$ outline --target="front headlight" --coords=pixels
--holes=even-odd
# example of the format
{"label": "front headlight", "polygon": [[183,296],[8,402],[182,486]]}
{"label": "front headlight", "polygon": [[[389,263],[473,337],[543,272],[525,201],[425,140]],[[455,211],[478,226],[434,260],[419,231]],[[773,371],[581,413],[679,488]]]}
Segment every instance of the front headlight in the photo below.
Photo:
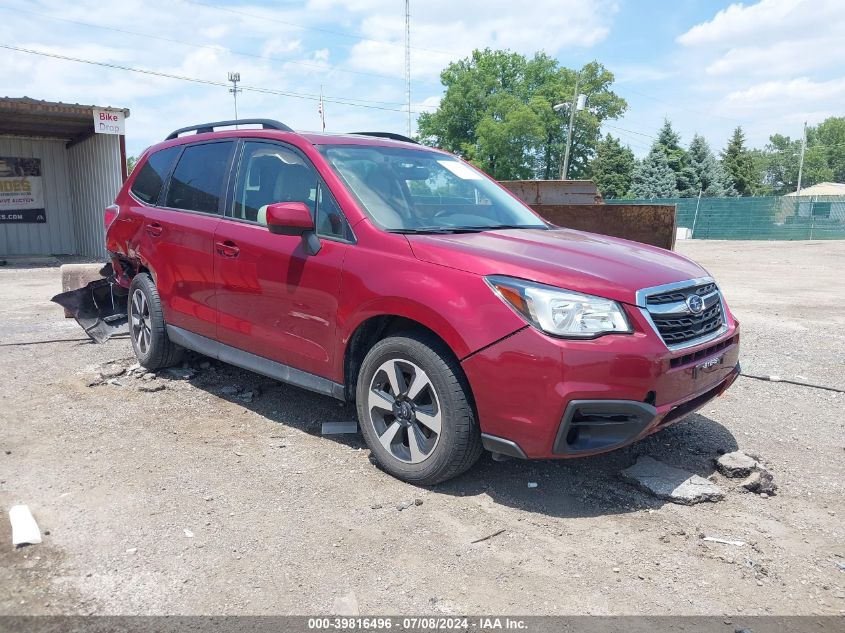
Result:
{"label": "front headlight", "polygon": [[489,276],[484,279],[501,299],[519,313],[533,326],[551,335],[570,338],[591,338],[608,333],[631,333],[632,330],[621,305],[615,301],[506,276]]}

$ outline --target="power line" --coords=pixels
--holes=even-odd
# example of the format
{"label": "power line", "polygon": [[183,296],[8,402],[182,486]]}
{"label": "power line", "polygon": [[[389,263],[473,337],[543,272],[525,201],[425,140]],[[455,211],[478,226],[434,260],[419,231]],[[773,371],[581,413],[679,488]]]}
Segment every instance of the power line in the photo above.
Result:
{"label": "power line", "polygon": [[719,118],[730,122],[739,126],[742,125],[735,119],[733,119],[712,113],[703,112],[698,110],[677,104],[671,103],[663,99],[629,88],[622,87],[619,92],[630,92],[667,106],[668,107],[682,110],[702,116],[710,118]]}
{"label": "power line", "polygon": [[246,57],[288,63],[318,70],[340,72],[366,76],[370,76],[397,81],[404,78],[396,76],[364,71],[358,71],[338,66],[327,67],[291,58],[256,54],[208,44],[200,44],[168,37],[97,24],[50,15],[24,9],[14,9],[14,14],[25,13],[42,18],[46,18],[72,24],[161,41],[202,49],[226,52],[230,54]]}
{"label": "power line", "polygon": [[[171,79],[181,80],[204,85],[223,87],[229,88],[228,83],[219,81],[209,80],[155,71],[116,64],[85,59],[8,45],[0,43],[0,48],[67,61],[81,63]],[[323,101],[354,107],[360,107],[387,111],[404,112],[405,108],[392,108],[375,105],[363,100],[348,98],[327,97],[323,96]],[[258,93],[276,95],[315,101],[319,100],[319,95],[276,90],[254,86],[241,86],[240,90]]]}
{"label": "power line", "polygon": [[[266,16],[261,16],[238,10],[209,3],[201,2],[197,0],[183,0],[188,3],[213,9],[264,21],[269,21],[300,29],[313,31],[361,41],[378,43],[393,47],[403,47],[403,44],[361,36],[354,35],[338,31],[316,27],[310,27]],[[455,51],[446,51],[441,49],[437,49],[420,47],[413,47],[413,50],[432,52],[449,55],[455,55]]]}
{"label": "power line", "polygon": [[638,136],[642,136],[656,141],[658,137],[640,132],[604,123],[603,122],[601,126],[630,133]]}

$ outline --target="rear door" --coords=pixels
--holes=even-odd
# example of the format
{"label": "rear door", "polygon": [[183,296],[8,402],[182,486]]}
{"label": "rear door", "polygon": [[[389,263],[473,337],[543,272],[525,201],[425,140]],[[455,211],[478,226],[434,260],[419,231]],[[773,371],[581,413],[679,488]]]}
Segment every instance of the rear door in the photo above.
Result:
{"label": "rear door", "polygon": [[215,229],[221,220],[228,177],[235,141],[225,140],[187,145],[183,147],[167,184],[159,206],[146,209],[142,241],[142,257],[151,267],[162,302],[165,319],[168,324],[211,338],[216,337],[216,321],[213,237]]}
{"label": "rear door", "polygon": [[[352,238],[351,231],[338,205],[310,161],[295,148],[277,142],[250,140],[244,142],[235,175],[232,199],[226,218],[216,227],[215,250],[217,281],[218,340],[226,344],[319,376],[330,378],[343,259]],[[307,253],[300,237],[271,234],[266,226],[266,206],[272,202],[297,201],[306,203],[315,215],[321,249],[315,256]]]}

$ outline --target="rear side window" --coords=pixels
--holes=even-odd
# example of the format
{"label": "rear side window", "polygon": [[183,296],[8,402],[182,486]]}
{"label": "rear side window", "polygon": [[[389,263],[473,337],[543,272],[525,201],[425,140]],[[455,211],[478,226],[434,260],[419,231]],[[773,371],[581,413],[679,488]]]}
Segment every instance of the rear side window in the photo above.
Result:
{"label": "rear side window", "polygon": [[214,214],[218,213],[220,198],[224,190],[230,155],[234,142],[220,142],[186,146],[179,160],[170,181],[165,206],[173,208]]}
{"label": "rear side window", "polygon": [[170,147],[151,154],[141,168],[131,187],[131,192],[141,201],[150,204],[156,204],[162,189],[163,184],[175,158],[181,147]]}

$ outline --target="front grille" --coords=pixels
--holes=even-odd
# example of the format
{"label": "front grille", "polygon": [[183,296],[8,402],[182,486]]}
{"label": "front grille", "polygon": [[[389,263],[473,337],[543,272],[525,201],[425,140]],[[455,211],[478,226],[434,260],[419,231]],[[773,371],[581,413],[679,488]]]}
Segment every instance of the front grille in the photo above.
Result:
{"label": "front grille", "polygon": [[[652,321],[665,343],[671,346],[691,344],[700,339],[704,339],[721,328],[724,322],[724,318],[719,290],[713,282],[656,293],[647,296],[645,304]],[[704,301],[704,310],[699,314],[693,314],[687,306],[687,298],[692,295],[698,295]]]}
{"label": "front grille", "polygon": [[647,298],[647,305],[657,305],[681,301],[685,301],[689,294],[697,294],[703,297],[717,290],[715,283],[709,283],[682,290],[651,295]]}

